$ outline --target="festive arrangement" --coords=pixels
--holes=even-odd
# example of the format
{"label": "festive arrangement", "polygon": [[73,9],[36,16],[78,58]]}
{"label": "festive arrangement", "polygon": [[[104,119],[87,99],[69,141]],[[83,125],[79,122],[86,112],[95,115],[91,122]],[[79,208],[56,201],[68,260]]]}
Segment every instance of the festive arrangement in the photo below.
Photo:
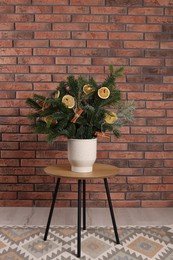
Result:
{"label": "festive arrangement", "polygon": [[110,73],[102,84],[98,84],[91,76],[88,80],[80,76],[77,79],[73,76],[69,76],[66,81],[62,81],[56,89],[48,96],[44,96],[35,94],[32,98],[28,98],[26,102],[29,106],[35,110],[35,111],[29,114],[29,117],[32,121],[32,127],[36,133],[46,134],[50,142],[59,136],[65,136],[70,139],[90,139],[95,138],[98,136],[108,136],[112,133],[117,137],[121,135],[120,128],[127,123],[133,121],[133,115],[134,105],[132,101],[126,102],[122,100],[120,91],[115,82],[117,77],[122,77],[123,67],[115,71],[111,64],[109,67]]}

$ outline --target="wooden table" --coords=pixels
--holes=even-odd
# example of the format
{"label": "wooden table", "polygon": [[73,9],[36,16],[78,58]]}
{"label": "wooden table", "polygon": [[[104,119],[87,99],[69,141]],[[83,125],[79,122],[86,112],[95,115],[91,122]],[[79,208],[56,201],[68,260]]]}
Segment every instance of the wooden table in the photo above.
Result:
{"label": "wooden table", "polygon": [[106,191],[109,207],[113,226],[116,240],[117,245],[118,244],[120,243],[114,213],[111,200],[109,188],[107,180],[107,177],[109,177],[117,175],[119,171],[117,167],[110,165],[104,164],[100,164],[96,163],[93,167],[93,171],[89,173],[80,173],[72,172],[70,168],[70,165],[53,165],[49,166],[44,169],[45,173],[49,175],[52,175],[58,178],[57,181],[53,195],[52,202],[50,210],[46,228],[44,237],[44,241],[48,240],[47,239],[48,234],[51,221],[54,208],[57,195],[61,178],[74,178],[78,180],[78,207],[77,224],[78,222],[77,229],[77,257],[81,257],[81,191],[82,191],[81,187],[81,183],[83,183],[83,230],[86,230],[86,180],[89,179],[96,179],[100,178],[104,179],[104,183]]}

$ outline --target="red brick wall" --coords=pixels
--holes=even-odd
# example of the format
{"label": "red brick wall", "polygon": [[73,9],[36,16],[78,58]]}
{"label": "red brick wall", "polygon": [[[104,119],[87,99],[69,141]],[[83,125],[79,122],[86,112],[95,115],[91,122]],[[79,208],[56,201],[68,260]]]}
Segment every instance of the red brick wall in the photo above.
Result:
{"label": "red brick wall", "polygon": [[[125,77],[119,82],[119,86],[123,92],[125,98],[134,99],[136,103],[135,122],[129,127],[122,128],[123,136],[118,140],[112,136],[110,140],[99,140],[98,149],[98,161],[114,164],[121,168],[121,175],[111,180],[110,184],[114,206],[123,207],[166,207],[173,206],[173,110],[173,72],[173,0],[167,0],[8,0],[0,0],[0,127],[0,144],[1,148],[0,161],[0,206],[49,206],[55,179],[44,174],[43,169],[46,165],[67,162],[66,141],[62,139],[52,145],[48,145],[45,137],[33,134],[29,128],[29,122],[26,116],[29,111],[25,103],[25,99],[35,93],[45,93],[55,88],[58,82],[66,78],[68,74],[93,75],[98,82],[103,80],[110,64],[117,66],[125,66]],[[102,179],[88,184],[87,202],[89,206],[103,207],[107,206]],[[76,181],[64,181],[61,190],[59,206],[76,206]]]}

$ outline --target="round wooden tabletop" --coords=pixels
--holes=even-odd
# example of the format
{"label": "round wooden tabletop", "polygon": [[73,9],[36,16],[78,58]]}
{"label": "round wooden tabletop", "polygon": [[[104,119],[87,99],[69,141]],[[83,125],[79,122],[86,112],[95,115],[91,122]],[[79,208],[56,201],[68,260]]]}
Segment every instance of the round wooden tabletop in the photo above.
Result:
{"label": "round wooden tabletop", "polygon": [[95,163],[93,167],[93,171],[88,173],[82,173],[72,172],[71,170],[71,166],[69,165],[52,165],[45,168],[44,170],[48,175],[52,175],[58,177],[72,178],[83,179],[105,178],[112,176],[114,176],[118,174],[119,170],[117,167],[111,165]]}

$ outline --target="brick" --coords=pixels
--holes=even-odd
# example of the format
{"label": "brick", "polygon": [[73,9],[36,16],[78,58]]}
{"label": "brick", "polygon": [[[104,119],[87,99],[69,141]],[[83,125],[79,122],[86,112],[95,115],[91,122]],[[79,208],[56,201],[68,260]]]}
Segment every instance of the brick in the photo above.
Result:
{"label": "brick", "polygon": [[146,103],[146,107],[149,108],[172,108],[173,104],[173,101],[147,101]]}
{"label": "brick", "polygon": [[173,198],[173,193],[171,192],[165,192],[167,193],[162,193],[162,199],[165,200],[172,200]]}
{"label": "brick", "polygon": [[[128,201],[112,201],[112,203],[113,207],[118,208],[116,207],[124,208],[122,207],[127,208],[134,208],[138,207],[136,208],[140,207],[140,202],[139,200],[133,201],[135,200],[131,201],[130,200]],[[106,205],[108,208],[108,204],[106,201]]]}
{"label": "brick", "polygon": [[115,152],[111,151],[113,152],[109,152],[109,158],[116,158],[121,159],[126,158],[130,159],[139,158],[137,159],[143,158],[143,153],[141,152],[131,152],[131,151],[127,153],[128,152],[121,152],[117,151],[119,152]]}
{"label": "brick", "polygon": [[70,4],[73,5],[105,5],[105,0],[94,0],[96,1],[89,0],[86,2],[85,2],[82,0],[70,0]]}
{"label": "brick", "polygon": [[6,83],[8,82],[2,82],[4,83],[0,83],[0,89],[3,90],[22,90],[20,89],[27,90],[31,90],[32,88],[32,87],[31,83],[24,83],[10,82]]}
{"label": "brick", "polygon": [[136,92],[132,93],[128,93],[128,99],[131,100],[161,100],[163,96],[162,95],[161,93],[151,93],[153,94],[149,93],[139,92]]}
{"label": "brick", "polygon": [[98,143],[97,148],[99,150],[127,150],[127,144],[117,143]]}
{"label": "brick", "polygon": [[62,57],[64,58],[59,57],[55,59],[55,63],[58,64],[66,64],[64,65],[73,64],[84,64],[88,65],[86,64],[91,64],[91,58],[78,58],[68,57],[70,58],[66,57]]}
{"label": "brick", "polygon": [[51,83],[53,82],[49,83],[34,83],[34,90],[37,90],[35,91],[40,90],[46,90],[44,89],[49,90],[53,90],[57,87],[57,83]]}
{"label": "brick", "polygon": [[154,184],[145,184],[147,185],[143,185],[143,190],[146,191],[172,191],[173,189],[173,185],[171,184],[156,184],[158,185]]}
{"label": "brick", "polygon": [[72,38],[75,39],[107,39],[107,32],[72,32]]}
{"label": "brick", "polygon": [[167,167],[172,167],[173,165],[173,160],[165,160],[164,162],[164,166]]}
{"label": "brick", "polygon": [[12,166],[19,166],[19,160],[13,159],[0,159],[0,166],[2,167],[6,167],[9,166],[7,167]]}
{"label": "brick", "polygon": [[71,20],[71,19],[70,15],[54,14],[35,14],[35,21],[38,22],[47,22],[51,23],[49,22],[55,23],[53,22],[58,22],[62,23],[63,22],[70,22]]}
{"label": "brick", "polygon": [[65,31],[63,32],[64,31],[59,32],[61,31],[54,32],[56,31],[52,32],[53,31],[49,32],[37,32],[33,33],[35,34],[35,39],[63,39],[70,38],[70,33]]}
{"label": "brick", "polygon": [[144,183],[142,184],[151,183],[160,183],[162,182],[162,178],[157,176],[136,176],[134,177],[128,177],[127,180],[128,183]]}
{"label": "brick", "polygon": [[31,14],[1,14],[0,18],[0,22],[29,22],[34,21],[34,16]]}
{"label": "brick", "polygon": [[92,31],[125,31],[125,26],[124,24],[120,24],[106,23],[107,24],[102,23],[98,23],[96,24],[92,23],[90,24],[89,25],[89,30]]}
{"label": "brick", "polygon": [[173,119],[169,118],[152,118],[154,119],[150,118],[148,119],[147,120],[147,125],[151,125],[150,126],[152,125],[156,125],[161,126],[159,125],[166,126],[172,126],[173,124]]}
{"label": "brick", "polygon": [[5,75],[0,75],[0,81],[8,81],[6,82],[10,81],[14,81],[14,75],[12,74],[3,74]]}
{"label": "brick", "polygon": [[121,23],[126,23],[124,24],[133,23],[145,23],[145,17],[143,16],[133,16],[127,15],[129,16],[122,16],[124,15],[120,16],[116,15],[117,16],[111,15],[110,16],[110,22]]}
{"label": "brick", "polygon": [[129,161],[129,166],[132,167],[137,167],[148,168],[146,167],[152,168],[150,167],[154,168],[157,167],[161,167],[163,166],[163,162],[162,161],[157,159],[158,160],[148,160],[144,159],[146,160],[133,160]]}
{"label": "brick", "polygon": [[89,12],[89,7],[83,6],[53,6],[53,13],[68,14],[88,14]]}
{"label": "brick", "polygon": [[[151,48],[155,49],[159,47],[159,43],[155,41],[144,41],[146,42],[142,41],[143,42],[139,41],[127,41],[124,43],[124,47],[127,48],[142,48],[147,49],[145,48],[153,49]],[[139,37],[137,38],[136,36],[136,40],[139,39]],[[135,38],[133,39],[133,38],[132,36],[132,40],[134,40],[135,40]],[[129,37],[130,35],[132,33],[129,33]],[[142,35],[141,38],[142,40]]]}
{"label": "brick", "polygon": [[[2,149],[9,150],[14,149],[15,150],[19,149],[19,146],[17,142],[11,142],[7,141],[9,142],[0,142],[0,149],[4,150]],[[13,129],[11,126],[12,130],[13,130]],[[6,132],[8,132],[7,130]]]}
{"label": "brick", "polygon": [[144,170],[144,174],[147,175],[157,175],[161,176],[166,175],[172,175],[172,168],[145,168]]}
{"label": "brick", "polygon": [[135,111],[135,116],[138,117],[163,117],[165,115],[165,111],[160,109],[153,109],[155,110],[149,109],[139,109]]}
{"label": "brick", "polygon": [[[112,39],[110,40],[114,39],[119,40],[119,39],[123,40],[142,40],[143,38],[143,34],[141,33],[124,32],[110,32],[109,35],[109,39]],[[126,48],[131,48],[130,44],[132,43],[128,41],[127,41],[124,43],[124,47]],[[156,42],[154,47],[158,46],[158,45]],[[128,43],[130,45],[127,47]],[[152,45],[151,43],[151,47],[152,49]],[[138,46],[140,43],[139,41],[139,43]],[[140,48],[139,46],[138,48]]]}
{"label": "brick", "polygon": [[145,87],[145,91],[154,92],[171,92],[172,90],[172,84],[160,84],[154,85],[156,84],[146,84]]}
{"label": "brick", "polygon": [[166,8],[165,9],[165,15],[172,15],[173,13],[173,8],[169,7],[168,7]]}
{"label": "brick", "polygon": [[167,142],[165,143],[169,142],[173,142],[173,135],[157,135],[155,136],[152,135],[148,136],[148,142]]}
{"label": "brick", "polygon": [[167,110],[167,115],[168,117],[172,117],[172,110]]}
{"label": "brick", "polygon": [[[90,199],[93,200],[107,200],[107,197],[105,193],[101,193],[93,192],[95,193],[90,193]],[[124,193],[111,193],[111,199],[114,200],[123,200],[125,196],[124,197]]]}
{"label": "brick", "polygon": [[1,200],[3,201],[0,201],[0,206],[3,207],[33,207],[33,201],[31,200],[7,200],[9,201],[5,200]]}
{"label": "brick", "polygon": [[129,200],[147,200],[151,198],[152,196],[152,200],[156,200],[160,199],[160,193],[158,192],[136,192],[134,193],[130,192],[132,193],[127,193],[126,195],[126,199]]}
{"label": "brick", "polygon": [[32,191],[33,189],[33,185],[31,184],[16,184],[16,182],[14,186],[14,184],[5,184],[1,185],[0,183],[0,190],[3,191]]}
{"label": "brick", "polygon": [[173,43],[171,42],[161,42],[160,44],[160,48],[163,49],[173,49]]}
{"label": "brick", "polygon": [[96,65],[102,64],[107,65],[111,64],[126,65],[128,62],[126,58],[93,58],[93,64]]}
{"label": "brick", "polygon": [[16,30],[24,30],[31,31],[29,30],[34,31],[42,31],[42,30],[44,31],[51,30],[51,24],[47,23],[16,23],[15,26]]}
{"label": "brick", "polygon": [[13,200],[17,199],[17,193],[15,192],[0,192],[0,200],[8,200],[15,199]]}
{"label": "brick", "polygon": [[146,50],[145,55],[147,57],[173,57],[173,52],[171,49],[170,51],[166,50]]}
{"label": "brick", "polygon": [[145,158],[148,159],[159,159],[157,158],[162,159],[171,159],[173,155],[173,152],[168,152],[164,151],[166,152],[145,152]]}
{"label": "brick", "polygon": [[[128,142],[133,142],[131,143],[136,142],[146,142],[146,136],[144,135],[139,135],[135,136],[131,135],[125,135],[121,136],[118,140],[118,142],[123,142],[127,143]],[[111,141],[113,142],[117,142],[117,138],[115,136],[111,136]]]}
{"label": "brick", "polygon": [[28,152],[30,151],[2,151],[1,154],[1,158],[33,158],[35,157],[35,153],[34,151],[30,152],[32,151]]}
{"label": "brick", "polygon": [[1,56],[16,56],[31,55],[32,53],[32,52],[31,48],[19,49],[21,48],[1,48],[0,51]]}
{"label": "brick", "polygon": [[54,65],[47,66],[41,65],[43,66],[31,66],[30,70],[32,74],[33,73],[42,73],[40,72],[45,73],[66,73],[66,67],[64,66],[52,66]]}
{"label": "brick", "polygon": [[165,128],[163,127],[156,127],[152,126],[142,127],[135,127],[135,126],[133,127],[132,125],[131,129],[131,133],[134,134],[164,134],[165,132]]}
{"label": "brick", "polygon": [[56,160],[54,159],[47,159],[49,160],[43,159],[22,159],[21,162],[21,166],[27,167],[26,166],[38,167],[42,166],[43,167],[47,166],[51,164],[56,164]]}
{"label": "brick", "polygon": [[162,66],[163,64],[163,60],[158,58],[131,58],[130,60],[130,64],[133,65],[150,66],[148,65],[153,64],[153,66]]}
{"label": "brick", "polygon": [[40,81],[38,82],[43,81],[51,81],[51,75],[39,74],[16,74],[15,76],[15,80],[20,82],[21,81],[28,82],[32,82],[34,81],[36,82]]}
{"label": "brick", "polygon": [[158,1],[152,0],[144,0],[144,6],[165,6],[163,7],[167,6],[171,6],[172,4],[172,0],[156,0]]}
{"label": "brick", "polygon": [[5,67],[5,65],[2,67],[0,67],[0,72],[3,73],[28,73],[29,71],[29,66],[12,65],[6,65]]}
{"label": "brick", "polygon": [[167,132],[168,134],[172,134],[173,132],[173,128],[171,127],[167,127]]}
{"label": "brick", "polygon": [[48,47],[49,45],[49,41],[47,40],[14,40],[14,46],[17,47]]}
{"label": "brick", "polygon": [[163,145],[161,144],[149,144],[143,143],[137,144],[139,143],[135,144],[131,143],[128,145],[129,150],[139,151],[143,150],[141,151],[162,151],[163,149]]}
{"label": "brick", "polygon": [[82,23],[83,24],[77,23],[62,23],[64,24],[58,23],[53,23],[52,26],[53,30],[58,31],[62,31],[60,30],[67,31],[87,31],[88,29],[88,24]]}
{"label": "brick", "polygon": [[54,60],[53,57],[19,57],[18,59],[18,63],[21,64],[54,64]]}
{"label": "brick", "polygon": [[52,11],[52,10],[51,6],[43,6],[37,5],[39,6],[34,5],[30,6],[32,5],[27,6],[21,5],[17,5],[19,6],[16,6],[15,12],[18,13],[34,13],[32,14],[39,13],[51,13]]}
{"label": "brick", "polygon": [[0,30],[5,30],[3,31],[12,30],[14,29],[14,24],[12,23],[3,23],[1,22],[0,26]]}
{"label": "brick", "polygon": [[[98,49],[92,48],[90,49],[78,48],[76,49],[72,49],[71,52],[71,56],[86,56],[90,57],[92,56],[96,57],[94,56],[98,57],[99,55],[99,57],[106,56],[107,54],[107,50],[105,49]],[[76,43],[77,45],[77,40]]]}
{"label": "brick", "polygon": [[173,22],[173,18],[172,17],[164,16],[148,16],[147,21],[147,23],[161,24],[168,23],[172,23]]}
{"label": "brick", "polygon": [[18,192],[18,198],[23,200],[32,199],[32,200],[37,199],[51,199],[52,197],[52,193],[48,192]]}
{"label": "brick", "polygon": [[[172,33],[164,33],[164,36],[163,33],[152,33],[154,34],[150,33],[146,33],[145,35],[145,39],[148,40],[155,40],[159,41],[158,40],[162,41],[166,40],[170,41],[168,40],[172,40]],[[160,49],[159,51],[156,50],[156,52],[159,52],[161,53]]]}
{"label": "brick", "polygon": [[[156,25],[140,24],[127,24],[127,31],[138,32],[161,32],[162,30],[162,29],[161,25]],[[143,11],[143,7],[141,10]]]}
{"label": "brick", "polygon": [[33,52],[34,55],[49,56],[69,56],[70,53],[68,49],[63,48],[59,49],[61,48],[51,48],[48,50],[45,48],[35,48]]}
{"label": "brick", "polygon": [[23,31],[25,32],[19,31],[8,31],[4,32],[0,32],[0,38],[3,39],[14,39],[12,40],[17,39],[32,39],[33,37],[33,32],[29,32],[25,31],[27,32]]}
{"label": "brick", "polygon": [[128,14],[133,15],[139,14],[144,15],[148,15],[146,16],[153,15],[163,15],[164,9],[162,8],[154,8],[153,6],[151,7],[141,7],[143,8],[134,7],[128,8]]}
{"label": "brick", "polygon": [[1,117],[2,116],[6,116],[19,115],[19,110],[18,109],[10,108],[0,108]]}
{"label": "brick", "polygon": [[[27,168],[23,167],[10,167],[11,165],[8,166],[8,167],[0,168],[0,172],[1,174],[12,175],[29,175],[29,176],[33,174],[35,174],[35,169],[31,167],[30,168],[26,167]],[[10,160],[12,160],[11,158]]]}
{"label": "brick", "polygon": [[45,5],[43,6],[48,5],[68,5],[68,0],[49,0],[49,2],[46,1],[48,0],[32,0],[32,4],[35,5]]}
{"label": "brick", "polygon": [[110,7],[105,6],[103,7],[91,7],[91,14],[125,14],[127,13],[126,8],[122,7]]}
{"label": "brick", "polygon": [[14,6],[10,6],[6,5],[2,6],[1,4],[0,9],[0,13],[14,13]]}
{"label": "brick", "polygon": [[10,40],[0,40],[0,48],[3,47],[12,47],[12,41]]}
{"label": "brick", "polygon": [[108,16],[104,15],[96,15],[98,16],[90,15],[72,15],[72,22],[77,22],[84,23],[82,22],[89,23],[104,23],[108,22]]}
{"label": "brick", "polygon": [[142,1],[140,0],[106,0],[106,6],[118,6],[116,5],[121,6],[142,6]]}
{"label": "brick", "polygon": [[87,47],[92,48],[121,48],[122,45],[121,42],[110,40],[111,41],[106,41],[102,40],[102,41],[97,40],[91,41],[93,40],[87,40]]}
{"label": "brick", "polygon": [[26,5],[27,4],[31,4],[31,0],[1,0],[1,4],[9,5],[13,4],[14,5],[18,5],[22,4]]}
{"label": "brick", "polygon": [[1,65],[4,64],[16,64],[16,57],[0,57],[0,61]]}
{"label": "brick", "polygon": [[88,74],[103,73],[103,68],[104,70],[103,66],[84,66],[78,67],[80,66],[71,66],[68,68],[68,72],[71,73],[82,73],[86,74],[84,73]]}
{"label": "brick", "polygon": [[82,40],[81,41],[77,40],[50,40],[50,46],[53,47],[69,47],[73,48],[74,47],[86,47],[86,41]]}
{"label": "brick", "polygon": [[163,176],[163,183],[173,183],[173,176]]}
{"label": "brick", "polygon": [[172,83],[173,81],[173,76],[164,76],[163,79],[163,83]]}
{"label": "brick", "polygon": [[17,177],[15,176],[0,176],[0,183],[17,183]]}

